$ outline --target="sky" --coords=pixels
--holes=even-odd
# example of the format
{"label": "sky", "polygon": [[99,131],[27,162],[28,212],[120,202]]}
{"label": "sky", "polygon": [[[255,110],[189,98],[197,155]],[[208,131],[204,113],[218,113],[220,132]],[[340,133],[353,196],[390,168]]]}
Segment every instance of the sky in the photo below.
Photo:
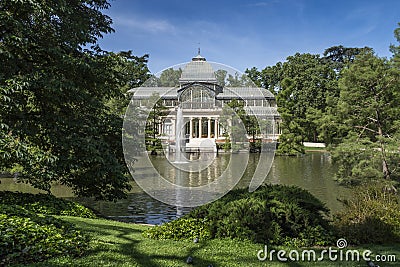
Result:
{"label": "sky", "polygon": [[287,57],[299,53],[323,54],[325,49],[337,45],[349,47],[372,47],[379,57],[390,57],[389,44],[397,44],[393,31],[400,21],[400,0],[356,0],[254,0],[244,1],[232,0],[228,1],[206,0],[110,0],[111,7],[103,12],[113,19],[114,32],[103,37],[99,43],[103,49],[116,52],[130,50],[137,56],[149,54],[148,67],[153,74],[173,65],[190,61],[192,57],[197,55],[198,48],[201,47],[201,53],[207,60],[225,64],[243,72],[248,68],[255,67],[259,69],[274,65],[278,62],[284,62]]}

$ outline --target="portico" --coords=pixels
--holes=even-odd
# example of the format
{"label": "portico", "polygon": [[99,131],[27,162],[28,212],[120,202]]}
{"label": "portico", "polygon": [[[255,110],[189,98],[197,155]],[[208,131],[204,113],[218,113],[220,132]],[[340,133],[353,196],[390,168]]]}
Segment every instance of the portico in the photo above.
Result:
{"label": "portico", "polygon": [[218,124],[218,117],[188,117],[187,120],[185,131],[185,137],[186,135],[189,139],[196,138],[212,138],[216,139],[220,136]]}

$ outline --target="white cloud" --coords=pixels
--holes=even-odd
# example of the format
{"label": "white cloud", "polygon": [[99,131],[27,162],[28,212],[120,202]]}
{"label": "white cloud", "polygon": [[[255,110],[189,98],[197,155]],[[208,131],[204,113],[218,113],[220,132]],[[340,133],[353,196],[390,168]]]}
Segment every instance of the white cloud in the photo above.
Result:
{"label": "white cloud", "polygon": [[142,31],[148,33],[174,33],[176,29],[176,27],[168,21],[166,20],[149,19],[137,18],[130,18],[118,16],[114,18],[114,23],[117,25],[128,28]]}
{"label": "white cloud", "polygon": [[253,7],[264,7],[272,5],[270,4],[275,4],[279,3],[279,0],[271,0],[267,1],[263,1],[252,3],[247,4],[244,6]]}

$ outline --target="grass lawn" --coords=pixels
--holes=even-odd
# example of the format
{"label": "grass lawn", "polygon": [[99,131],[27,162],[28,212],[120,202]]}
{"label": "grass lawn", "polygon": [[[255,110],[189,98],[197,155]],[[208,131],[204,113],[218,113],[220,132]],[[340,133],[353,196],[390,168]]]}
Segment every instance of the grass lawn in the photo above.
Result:
{"label": "grass lawn", "polygon": [[[42,263],[32,264],[27,266],[94,266],[98,267],[107,266],[141,266],[145,267],[168,266],[192,266],[185,263],[188,256],[193,256],[193,266],[202,266],[206,267],[211,263],[214,267],[221,266],[231,267],[240,266],[246,267],[251,266],[367,266],[364,261],[356,262],[332,262],[328,260],[321,262],[297,262],[285,263],[264,261],[260,262],[257,258],[257,252],[265,246],[248,242],[231,240],[212,240],[195,243],[191,241],[152,240],[143,237],[141,233],[150,226],[137,225],[99,219],[87,219],[75,217],[59,217],[77,225],[83,231],[89,233],[92,237],[92,241],[88,244],[89,249],[85,256],[80,258],[60,257]],[[382,266],[400,266],[400,249],[398,245],[391,246],[367,246],[352,249],[362,250],[367,249],[380,254],[395,254],[397,262],[378,264]]]}

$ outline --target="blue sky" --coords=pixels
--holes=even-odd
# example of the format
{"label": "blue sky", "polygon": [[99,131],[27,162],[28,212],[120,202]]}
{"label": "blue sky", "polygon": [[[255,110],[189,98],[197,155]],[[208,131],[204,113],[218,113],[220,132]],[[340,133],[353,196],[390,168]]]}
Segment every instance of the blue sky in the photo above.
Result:
{"label": "blue sky", "polygon": [[253,1],[183,0],[112,0],[110,9],[104,12],[113,19],[114,33],[105,36],[100,42],[103,49],[113,51],[132,50],[135,55],[149,54],[149,68],[153,74],[172,65],[189,61],[197,52],[197,48],[201,46],[201,53],[207,60],[222,63],[243,71],[247,68],[256,67],[261,69],[267,66],[275,65],[278,61],[285,61],[286,57],[298,52],[322,54],[326,48],[336,45],[355,47],[371,46],[380,57],[390,57],[389,45],[397,43],[392,33],[400,21],[400,0],[357,1],[347,0],[257,0]]}

